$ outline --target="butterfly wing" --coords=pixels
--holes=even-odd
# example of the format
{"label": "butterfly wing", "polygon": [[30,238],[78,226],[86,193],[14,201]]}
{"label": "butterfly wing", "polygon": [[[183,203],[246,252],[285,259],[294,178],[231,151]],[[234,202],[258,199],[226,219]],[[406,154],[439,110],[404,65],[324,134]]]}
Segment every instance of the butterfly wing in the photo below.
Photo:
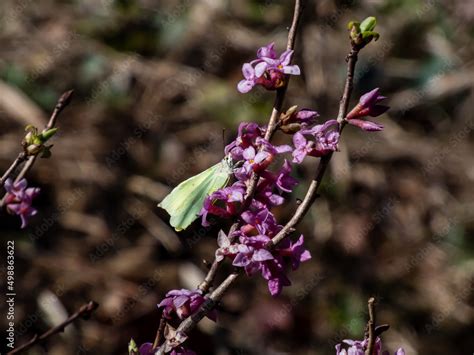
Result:
{"label": "butterfly wing", "polygon": [[174,188],[158,206],[166,210],[170,216],[170,224],[174,227],[176,231],[180,231],[186,229],[196,218],[203,205],[205,198],[210,194],[221,188],[227,184],[231,171],[228,159],[225,159],[204,171],[184,181]]}

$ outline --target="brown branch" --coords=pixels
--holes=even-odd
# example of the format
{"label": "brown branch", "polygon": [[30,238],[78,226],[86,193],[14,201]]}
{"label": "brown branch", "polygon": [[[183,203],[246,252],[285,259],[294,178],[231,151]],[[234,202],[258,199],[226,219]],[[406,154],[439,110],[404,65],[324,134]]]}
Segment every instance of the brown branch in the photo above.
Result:
{"label": "brown branch", "polygon": [[[290,75],[286,75],[284,84],[281,88],[277,89],[276,96],[271,115],[268,122],[267,129],[265,133],[264,140],[270,141],[278,126],[278,120],[281,114],[282,108],[290,78]],[[292,23],[288,35],[287,46],[287,50],[293,50],[295,43],[298,26],[304,9],[304,1],[296,0],[295,3],[293,18]],[[255,192],[259,177],[258,173],[253,173],[250,184],[245,195],[247,196],[243,208],[244,209],[249,205]]]}
{"label": "brown branch", "polygon": [[[43,132],[55,127],[57,119],[59,115],[70,102],[73,94],[73,90],[69,90],[61,95],[53,111],[47,124],[43,130]],[[28,172],[33,166],[37,158],[38,154],[27,157],[28,159],[23,168],[19,174],[14,181],[18,181],[25,177]]]}
{"label": "brown branch", "polygon": [[58,116],[71,101],[74,90],[70,90],[62,94],[57,103],[49,120],[47,126],[46,124],[45,130],[51,129],[51,128],[55,127]]}
{"label": "brown branch", "polygon": [[343,124],[343,121],[347,113],[348,109],[349,102],[353,87],[353,82],[355,70],[355,66],[358,59],[358,53],[361,50],[353,45],[351,50],[346,58],[347,64],[348,62],[347,69],[346,80],[343,94],[340,100],[339,110],[337,119],[340,124]]}
{"label": "brown branch", "polygon": [[[16,177],[15,181],[21,180],[32,167],[37,159],[37,155],[26,156],[25,152],[21,152],[15,160],[3,175],[0,180],[0,187],[4,187],[3,186],[5,182],[22,163],[26,161],[26,162],[18,176]],[[50,129],[55,127],[57,119],[59,115],[63,110],[70,102],[73,94],[73,89],[62,94],[57,103],[43,132]]]}
{"label": "brown branch", "polygon": [[3,175],[0,180],[0,187],[4,187],[3,186],[5,182],[8,178],[20,164],[24,162],[27,158],[24,152],[21,152],[14,161],[11,165],[6,171]]}
{"label": "brown branch", "polygon": [[27,156],[26,162],[20,172],[15,179],[15,183],[19,181],[26,176],[26,175],[33,166],[36,161],[38,155]]}
{"label": "brown branch", "polygon": [[[180,325],[177,330],[185,333],[194,328],[199,321],[209,312],[222,297],[225,292],[239,275],[237,271],[227,277],[219,286],[217,289],[212,292],[206,301],[195,314],[185,319]],[[290,77],[291,76],[287,75],[284,85],[277,90],[275,99],[271,114],[268,123],[264,138],[269,142],[278,127],[278,119],[281,113]],[[291,26],[289,30],[287,44],[287,50],[291,50],[294,48],[298,26],[302,15],[305,4],[303,0],[295,0],[294,12]],[[214,261],[204,280],[198,287],[204,293],[208,292],[213,282],[220,264],[216,259]],[[246,191],[246,198],[240,210],[245,210],[249,205],[255,193],[260,176],[254,172],[251,177],[251,181]],[[228,233],[229,237],[238,227],[240,222],[236,222],[231,227]],[[164,354],[165,344],[158,349],[157,354]]]}
{"label": "brown branch", "polygon": [[[283,86],[277,90],[276,96],[272,111],[264,138],[269,142],[278,127],[278,119],[280,116],[287,88],[289,83],[290,78],[287,74]],[[287,50],[293,50],[295,43],[298,26],[300,22],[303,12],[305,4],[303,0],[295,0],[294,12],[291,26],[288,33]]]}
{"label": "brown branch", "polygon": [[322,157],[320,161],[316,170],[315,178],[311,182],[304,198],[297,208],[295,212],[291,218],[286,224],[272,239],[267,246],[268,248],[272,248],[294,231],[294,227],[302,220],[317,197],[317,192],[332,157],[332,153]]}
{"label": "brown branch", "polygon": [[161,341],[161,337],[164,331],[166,324],[166,320],[163,316],[163,312],[162,311],[160,318],[159,326],[157,330],[157,331],[153,345],[153,349],[157,348],[159,345]]}
{"label": "brown branch", "polygon": [[[267,247],[272,248],[280,242],[287,236],[294,231],[294,227],[300,222],[305,215],[316,198],[319,187],[332,157],[332,153],[321,158],[315,173],[315,177],[309,187],[304,199],[298,207],[293,216],[290,220],[277,235],[273,238]],[[210,295],[208,299],[197,312],[183,321],[177,329],[185,333],[194,328],[197,324],[215,305],[240,274],[239,272],[234,272],[229,275]],[[353,85],[353,80],[358,51],[353,48],[347,58],[348,65],[347,70],[347,77],[343,94],[340,101],[339,116],[345,117],[348,107]],[[344,126],[341,123],[340,130],[341,134]],[[165,354],[160,350],[155,354]],[[235,224],[231,227],[234,228]]]}
{"label": "brown branch", "polygon": [[213,282],[220,264],[220,262],[215,259],[214,260],[207,274],[204,279],[198,287],[204,294],[208,292]]}
{"label": "brown branch", "polygon": [[[240,273],[234,272],[227,276],[227,277],[209,296],[206,300],[196,312],[182,321],[178,328],[175,330],[178,332],[182,332],[186,334],[191,330],[206,316],[209,311],[213,309],[223,296],[224,294],[234,281],[236,280]],[[166,345],[166,341],[160,348],[156,350],[155,355],[161,355],[165,354]]]}
{"label": "brown branch", "polygon": [[[292,217],[277,235],[274,236],[268,246],[270,248],[275,246],[291,233],[294,231],[294,227],[299,223],[308,211],[310,207],[317,197],[319,187],[329,164],[332,158],[333,154],[332,152],[321,158],[315,173],[315,177],[311,182],[306,194],[303,200],[296,210]],[[360,49],[352,46],[351,50],[346,59],[347,63],[347,69],[346,80],[343,94],[340,100],[338,116],[337,119],[340,124],[339,133],[342,134],[342,131],[345,125],[344,119],[347,113],[353,86],[353,81],[356,63],[358,58],[358,53]]]}
{"label": "brown branch", "polygon": [[[304,198],[292,217],[283,228],[271,241],[268,245],[269,249],[273,247],[283,240],[287,236],[294,231],[294,227],[301,221],[318,195],[317,193],[332,156],[333,152],[321,158],[315,173],[315,177],[312,181]],[[207,300],[194,314],[182,321],[177,330],[182,332],[187,333],[195,327],[219,301],[227,290],[239,276],[241,272],[233,272],[209,295]],[[347,63],[347,69],[346,80],[343,94],[340,100],[338,115],[337,119],[340,124],[339,132],[341,133],[345,125],[344,119],[347,113],[350,99],[353,87],[353,82],[354,74],[360,48],[352,46],[351,50],[346,59]],[[281,90],[277,91],[277,95],[268,126],[265,138],[269,140],[278,127],[277,119],[281,110],[286,89],[286,85]],[[214,261],[210,271],[199,288],[203,290],[207,291],[215,276],[219,263]],[[292,29],[290,29],[288,40],[288,48],[292,49],[294,44],[295,32],[299,19],[293,19]],[[247,189],[248,198],[253,196],[258,182],[259,176],[254,173],[249,189]],[[295,16],[300,17],[302,8],[300,1],[296,1],[295,6]],[[229,231],[229,235],[238,228],[238,223],[234,223]],[[165,344],[157,350],[155,354],[164,354]]]}
{"label": "brown branch", "polygon": [[[286,75],[285,81],[283,86],[277,90],[274,103],[265,134],[264,139],[270,141],[278,126],[278,119],[281,113],[290,77],[289,75]],[[297,31],[305,5],[305,2],[301,0],[296,0],[295,3],[294,12],[291,26],[288,33],[287,50],[291,50],[294,49]],[[260,177],[259,174],[254,172],[251,177],[250,183],[246,191],[246,198],[240,209],[243,211],[248,208],[255,193],[258,182]],[[208,291],[212,284],[220,264],[215,259],[211,268],[202,283],[197,287],[205,293]],[[234,222],[228,233],[229,237],[238,227],[240,222]]]}
{"label": "brown branch", "polygon": [[375,298],[371,297],[368,301],[368,305],[369,319],[367,324],[368,342],[368,343],[367,347],[365,351],[365,355],[372,355],[373,353],[376,339],[375,330],[376,319],[375,318]]}
{"label": "brown branch", "polygon": [[91,316],[94,311],[98,308],[98,304],[93,301],[88,302],[90,303],[85,304],[79,308],[76,312],[60,324],[50,329],[41,335],[40,336],[36,335],[29,341],[22,345],[7,353],[9,355],[17,354],[28,349],[41,342],[56,334],[60,333],[64,331],[65,327],[72,323],[79,318],[86,319]]}

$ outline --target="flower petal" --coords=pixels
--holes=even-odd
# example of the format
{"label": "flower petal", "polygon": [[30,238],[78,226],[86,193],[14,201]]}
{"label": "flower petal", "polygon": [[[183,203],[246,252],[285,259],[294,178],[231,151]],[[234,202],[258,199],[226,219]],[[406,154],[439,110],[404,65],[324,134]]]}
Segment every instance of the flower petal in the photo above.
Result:
{"label": "flower petal", "polygon": [[254,78],[254,68],[248,63],[244,63],[242,67],[242,71],[244,78],[250,80]]}
{"label": "flower petal", "polygon": [[260,58],[266,57],[269,58],[276,58],[276,54],[274,48],[274,41],[266,46],[259,48],[257,52],[257,57]]}
{"label": "flower petal", "polygon": [[246,254],[242,253],[238,253],[240,254],[237,254],[233,261],[232,265],[240,267],[244,267],[248,265],[250,263],[250,259],[249,258]]}
{"label": "flower petal", "polygon": [[279,146],[275,146],[275,148],[276,152],[280,154],[290,152],[293,150],[291,146],[287,145],[281,145]]}
{"label": "flower petal", "polygon": [[283,73],[293,75],[300,75],[301,72],[299,66],[297,65],[292,65],[290,66],[284,66],[283,69]]}
{"label": "flower petal", "polygon": [[347,121],[347,122],[352,125],[356,126],[366,131],[379,131],[383,130],[383,125],[370,121],[363,120],[357,119],[351,119]]}
{"label": "flower petal", "polygon": [[251,146],[247,148],[243,151],[243,158],[246,160],[250,160],[255,158],[255,156],[256,152],[254,147]]}
{"label": "flower petal", "polygon": [[239,82],[237,88],[240,93],[246,93],[250,91],[255,85],[255,84],[253,81],[247,80],[244,79]]}
{"label": "flower petal", "polygon": [[294,51],[292,50],[286,50],[281,54],[279,59],[282,66],[287,66],[291,61],[292,56]]}
{"label": "flower petal", "polygon": [[270,153],[263,151],[261,151],[257,153],[254,159],[255,163],[258,164],[266,160],[270,155]]}
{"label": "flower petal", "polygon": [[263,261],[270,260],[274,259],[274,257],[268,250],[264,249],[259,249],[253,253],[253,260],[256,261]]}
{"label": "flower petal", "polygon": [[218,234],[217,242],[219,247],[229,247],[231,243],[230,244],[230,240],[224,232],[221,229]]}
{"label": "flower petal", "polygon": [[379,88],[376,88],[372,90],[361,96],[359,101],[360,103],[363,107],[367,107],[373,105],[376,101],[377,103],[377,99],[379,96]]}
{"label": "flower petal", "polygon": [[256,78],[260,78],[264,73],[266,70],[268,66],[269,65],[265,62],[261,62],[255,66],[255,76]]}
{"label": "flower petal", "polygon": [[173,299],[173,303],[176,308],[178,308],[184,305],[189,299],[189,297],[188,296],[180,295]]}
{"label": "flower petal", "polygon": [[296,149],[297,148],[305,147],[307,142],[306,138],[299,132],[298,132],[294,134],[293,139],[293,143]]}

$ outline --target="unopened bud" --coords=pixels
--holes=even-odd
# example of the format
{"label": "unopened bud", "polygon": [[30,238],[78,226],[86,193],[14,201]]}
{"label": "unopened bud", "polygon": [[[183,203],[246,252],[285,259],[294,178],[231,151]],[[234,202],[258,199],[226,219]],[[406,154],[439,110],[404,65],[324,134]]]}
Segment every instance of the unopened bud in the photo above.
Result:
{"label": "unopened bud", "polygon": [[42,132],[39,136],[43,143],[44,143],[48,140],[53,136],[55,135],[55,134],[58,130],[58,128],[53,128],[46,130]]}
{"label": "unopened bud", "polygon": [[360,49],[362,48],[372,41],[372,39],[377,40],[380,34],[374,31],[377,22],[375,17],[368,17],[360,23],[353,21],[349,22],[348,26],[348,30],[351,31],[349,35],[351,40],[352,45],[357,47]]}
{"label": "unopened bud", "polygon": [[131,339],[128,345],[128,351],[129,355],[134,355],[139,354],[139,351],[137,345],[133,339]]}
{"label": "unopened bud", "polygon": [[367,18],[363,20],[359,27],[361,32],[373,31],[375,27],[377,22],[375,17],[371,16],[372,17],[367,17]]}
{"label": "unopened bud", "polygon": [[38,129],[31,125],[29,125],[24,128],[27,133],[24,138],[22,144],[24,148],[26,155],[36,155],[41,153],[41,157],[48,158],[51,154],[50,149],[53,145],[47,146],[43,145],[59,130],[56,128],[45,129],[44,131],[38,134]]}

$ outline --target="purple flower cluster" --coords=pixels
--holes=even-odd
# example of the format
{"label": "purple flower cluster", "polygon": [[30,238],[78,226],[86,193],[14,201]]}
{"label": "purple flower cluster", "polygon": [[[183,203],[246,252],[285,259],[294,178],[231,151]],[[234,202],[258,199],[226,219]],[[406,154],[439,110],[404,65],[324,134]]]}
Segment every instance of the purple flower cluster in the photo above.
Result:
{"label": "purple flower cluster", "polygon": [[365,116],[376,117],[386,112],[389,108],[388,106],[380,105],[379,106],[379,102],[385,99],[386,97],[379,95],[380,89],[376,88],[371,91],[367,93],[360,97],[359,103],[347,114],[346,119],[349,124],[356,126],[366,131],[379,131],[383,129],[383,126],[377,123],[371,121],[365,120],[360,119]]}
{"label": "purple flower cluster", "polygon": [[[362,340],[364,341],[345,339],[342,343],[335,346],[336,351],[336,355],[364,355],[366,349],[368,345],[368,339]],[[373,354],[376,355],[389,355],[388,351],[382,351],[382,344],[381,339],[377,336],[375,343]],[[399,348],[394,355],[405,355],[403,348]],[[347,349],[342,348],[343,344],[348,345]]]}
{"label": "purple flower cluster", "polygon": [[[293,147],[288,145],[274,146],[265,137],[266,128],[250,122],[240,124],[237,138],[225,147],[225,154],[233,159],[235,182],[230,186],[222,188],[207,196],[200,212],[202,226],[209,226],[208,217],[211,215],[223,218],[232,218],[239,221],[239,228],[227,236],[221,229],[217,240],[218,248],[215,253],[216,261],[220,262],[227,258],[231,260],[233,266],[244,269],[247,275],[261,274],[267,282],[270,293],[275,296],[281,293],[283,287],[291,284],[286,273],[288,269],[296,270],[301,263],[311,259],[311,254],[304,246],[304,235],[293,242],[288,236],[275,246],[271,240],[284,228],[277,221],[271,209],[284,203],[286,193],[290,193],[299,182],[291,175],[292,163],[301,164],[306,156],[321,157],[338,150],[341,125],[337,120],[329,120],[322,124],[315,124],[319,114],[309,109],[299,110],[294,106],[279,116],[279,128],[285,133],[293,134]],[[278,57],[272,43],[257,50],[257,59],[243,65],[242,70],[244,77],[237,86],[240,93],[247,93],[258,84],[269,90],[275,90],[285,85],[286,75],[300,75],[300,68],[296,65],[290,65],[293,51],[288,49]],[[200,290],[193,291],[182,289],[169,291],[157,307],[163,308],[163,317],[169,321],[175,315],[182,320],[196,312],[206,299]],[[369,131],[382,130],[382,126],[376,123],[360,119],[366,116],[377,117],[389,108],[378,103],[386,97],[380,96],[378,88],[363,95],[358,103],[344,119],[348,123]],[[363,355],[368,341],[343,340],[344,344],[350,346],[347,350],[342,348],[343,343],[336,345],[337,355]],[[174,343],[173,354],[191,355],[195,353],[185,349],[180,345],[185,339],[185,334],[176,334],[181,339]],[[145,343],[140,348],[140,355],[147,355],[153,353],[153,344]],[[247,196],[247,191],[255,183],[254,174],[258,174],[257,184],[252,196]],[[374,354],[381,355],[381,341],[377,337]],[[280,154],[292,153],[292,162],[285,159],[277,160]],[[212,310],[207,316],[212,320],[216,320],[216,311]],[[277,161],[283,161],[279,167],[270,169],[270,165]],[[404,355],[403,349],[398,349],[395,355]]]}
{"label": "purple flower cluster", "polygon": [[237,139],[228,145],[225,150],[226,155],[230,155],[235,162],[239,162],[239,167],[234,170],[234,175],[237,180],[232,186],[218,190],[206,198],[203,207],[200,212],[203,227],[209,225],[207,218],[209,214],[226,218],[237,216],[241,211],[241,206],[245,199],[245,193],[253,173],[259,173],[262,177],[257,188],[255,199],[251,202],[251,210],[259,210],[283,204],[284,199],[281,195],[282,192],[290,192],[297,183],[295,179],[291,177],[291,164],[285,160],[281,169],[275,173],[266,170],[277,155],[290,152],[292,148],[288,145],[274,146],[263,138],[264,130],[255,123],[242,123],[239,128],[239,133]]}
{"label": "purple flower cluster", "polygon": [[[285,271],[285,266],[288,261],[291,265],[292,269],[295,270],[299,267],[300,263],[311,259],[311,253],[303,247],[304,239],[303,234],[294,244],[290,239],[286,239],[270,252],[266,247],[272,238],[264,234],[249,235],[248,233],[259,227],[274,226],[266,231],[270,233],[272,228],[275,233],[279,226],[275,224],[274,217],[269,215],[270,211],[261,211],[258,215],[267,214],[269,221],[263,221],[261,225],[256,225],[248,224],[241,228],[233,237],[238,237],[238,242],[233,243],[230,238],[227,237],[224,232],[220,231],[218,241],[219,248],[216,252],[216,259],[221,260],[226,256],[233,259],[233,265],[244,269],[249,276],[259,272],[267,280],[270,293],[274,296],[278,295],[281,291],[283,286],[289,286],[291,283],[287,277]],[[251,217],[254,223],[258,222],[258,218]]]}
{"label": "purple flower cluster", "polygon": [[260,85],[269,90],[274,90],[283,86],[285,82],[285,75],[300,75],[300,68],[296,65],[290,65],[293,53],[293,50],[287,50],[278,57],[274,49],[274,43],[271,43],[266,46],[260,48],[257,52],[257,58],[249,63],[245,63],[242,68],[244,79],[239,82],[237,87],[239,92],[243,93],[247,93],[256,85]]}
{"label": "purple flower cluster", "polygon": [[[218,243],[219,247],[216,252],[216,258],[219,262],[226,257],[232,260],[234,266],[243,268],[249,276],[259,273],[267,280],[271,295],[278,295],[284,286],[290,285],[290,281],[286,275],[286,271],[289,265],[294,270],[298,268],[300,263],[310,259],[311,255],[303,246],[304,239],[303,235],[294,243],[288,237],[271,250],[267,248],[272,239],[282,228],[271,211],[272,207],[283,204],[285,200],[283,194],[291,192],[297,184],[297,180],[291,176],[292,164],[284,158],[279,169],[272,171],[268,168],[278,155],[292,152],[293,148],[288,145],[274,146],[264,139],[265,129],[254,123],[242,123],[239,128],[239,132],[237,138],[225,148],[225,153],[231,156],[235,162],[239,162],[234,170],[236,181],[233,185],[216,191],[207,198],[201,211],[202,225],[208,225],[207,218],[209,214],[225,217],[238,217],[241,222],[240,228],[228,236],[223,232],[219,232]],[[246,203],[247,208],[242,212],[242,207],[246,198],[245,193],[252,180],[253,173],[258,173],[260,177],[255,193],[251,201]],[[312,112],[309,116],[314,117],[316,113]]]}
{"label": "purple flower cluster", "polygon": [[[200,291],[197,290],[193,291],[185,289],[179,290],[172,290],[168,292],[163,300],[158,304],[158,308],[163,307],[163,317],[167,319],[172,319],[174,313],[179,319],[183,320],[192,314],[205,302],[205,298]],[[217,314],[215,310],[208,312],[207,316],[215,322]]]}
{"label": "purple flower cluster", "polygon": [[321,125],[315,125],[314,127],[307,129],[302,129],[293,135],[293,141],[295,148],[293,152],[293,162],[298,163],[302,162],[306,155],[317,157],[320,157],[338,149],[338,144],[340,135],[339,132],[339,123],[335,120],[330,120]]}
{"label": "purple flower cluster", "polygon": [[37,210],[32,205],[33,198],[39,194],[40,190],[39,188],[28,188],[27,179],[22,179],[17,182],[13,182],[10,178],[6,180],[4,185],[6,192],[4,203],[8,212],[14,214],[19,215],[22,223],[20,228],[25,228],[28,223],[29,218],[37,214]]}

